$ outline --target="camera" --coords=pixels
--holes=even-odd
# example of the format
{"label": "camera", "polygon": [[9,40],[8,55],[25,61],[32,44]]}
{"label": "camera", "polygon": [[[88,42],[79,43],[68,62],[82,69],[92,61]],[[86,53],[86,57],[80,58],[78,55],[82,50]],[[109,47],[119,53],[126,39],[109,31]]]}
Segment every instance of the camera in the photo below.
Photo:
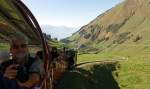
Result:
{"label": "camera", "polygon": [[23,83],[28,80],[29,76],[27,68],[24,66],[20,66],[18,67],[17,68],[18,72],[17,73],[16,79],[20,82]]}

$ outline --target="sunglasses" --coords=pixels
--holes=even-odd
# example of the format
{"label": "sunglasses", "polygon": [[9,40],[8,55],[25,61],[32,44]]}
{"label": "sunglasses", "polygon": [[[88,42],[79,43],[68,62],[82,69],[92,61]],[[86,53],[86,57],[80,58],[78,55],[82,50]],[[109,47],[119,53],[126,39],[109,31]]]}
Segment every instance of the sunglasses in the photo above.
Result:
{"label": "sunglasses", "polygon": [[23,44],[19,45],[14,44],[13,46],[12,44],[12,48],[15,49],[19,49],[19,47],[22,48],[27,48],[27,44]]}

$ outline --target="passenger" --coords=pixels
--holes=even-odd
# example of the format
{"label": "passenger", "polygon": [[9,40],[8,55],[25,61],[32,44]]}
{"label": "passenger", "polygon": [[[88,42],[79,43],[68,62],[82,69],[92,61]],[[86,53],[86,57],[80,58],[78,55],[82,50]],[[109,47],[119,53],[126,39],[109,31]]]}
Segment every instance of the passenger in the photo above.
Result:
{"label": "passenger", "polygon": [[30,89],[34,86],[39,83],[41,75],[42,75],[42,71],[41,71],[43,67],[42,64],[37,63],[35,59],[29,56],[28,49],[27,44],[28,46],[28,42],[24,35],[17,34],[17,35],[11,37],[10,40],[10,52],[12,55],[12,60],[10,60],[6,61],[1,64],[1,68],[0,72],[2,73],[3,77],[8,79],[8,80],[12,81],[12,80],[17,82],[18,85],[25,88]]}

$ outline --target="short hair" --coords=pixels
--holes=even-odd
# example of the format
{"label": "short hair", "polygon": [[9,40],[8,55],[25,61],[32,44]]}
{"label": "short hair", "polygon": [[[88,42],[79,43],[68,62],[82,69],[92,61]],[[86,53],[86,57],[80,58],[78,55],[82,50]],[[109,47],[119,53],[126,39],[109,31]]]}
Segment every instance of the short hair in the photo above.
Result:
{"label": "short hair", "polygon": [[26,43],[24,44],[28,44],[28,40],[26,36],[22,34],[16,33],[18,34],[14,34],[10,36],[10,38],[9,42],[11,46],[16,40],[23,41]]}

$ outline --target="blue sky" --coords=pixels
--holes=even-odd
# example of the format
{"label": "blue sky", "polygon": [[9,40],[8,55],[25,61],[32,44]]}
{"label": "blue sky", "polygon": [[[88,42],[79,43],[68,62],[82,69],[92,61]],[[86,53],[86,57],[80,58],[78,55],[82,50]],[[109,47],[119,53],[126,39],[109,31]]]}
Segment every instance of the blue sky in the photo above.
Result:
{"label": "blue sky", "polygon": [[40,25],[45,24],[47,24],[55,26],[60,26],[77,27],[75,28],[85,25],[91,21],[103,12],[111,8],[122,1],[124,0],[22,0],[29,8],[33,13],[34,15],[37,19],[40,24]]}

